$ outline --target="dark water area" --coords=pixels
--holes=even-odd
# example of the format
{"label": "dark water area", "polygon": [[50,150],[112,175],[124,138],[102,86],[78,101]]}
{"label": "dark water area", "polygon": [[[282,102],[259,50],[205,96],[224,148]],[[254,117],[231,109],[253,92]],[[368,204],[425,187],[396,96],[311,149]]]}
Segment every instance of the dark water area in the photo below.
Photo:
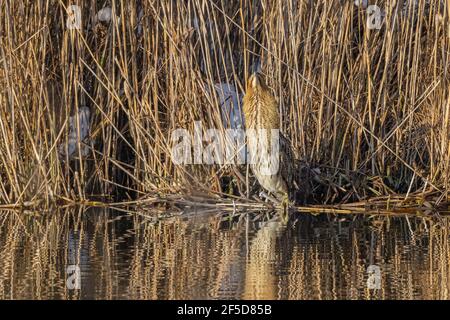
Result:
{"label": "dark water area", "polygon": [[0,299],[270,299],[448,299],[450,286],[449,259],[449,224],[446,218],[439,219],[347,216],[336,217],[300,215],[286,226],[276,221],[257,222],[245,218],[235,223],[221,223],[215,215],[200,214],[194,218],[177,217],[156,222],[141,213],[128,214],[106,209],[81,209],[36,215],[12,212],[0,212]]}

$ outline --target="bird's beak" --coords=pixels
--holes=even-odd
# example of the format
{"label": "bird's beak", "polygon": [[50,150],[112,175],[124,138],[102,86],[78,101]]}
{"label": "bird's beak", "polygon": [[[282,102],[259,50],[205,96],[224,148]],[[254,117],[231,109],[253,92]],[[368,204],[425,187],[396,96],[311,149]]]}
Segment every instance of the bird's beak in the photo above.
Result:
{"label": "bird's beak", "polygon": [[261,85],[259,75],[257,73],[253,73],[255,74],[252,74],[249,80],[249,86],[254,89]]}

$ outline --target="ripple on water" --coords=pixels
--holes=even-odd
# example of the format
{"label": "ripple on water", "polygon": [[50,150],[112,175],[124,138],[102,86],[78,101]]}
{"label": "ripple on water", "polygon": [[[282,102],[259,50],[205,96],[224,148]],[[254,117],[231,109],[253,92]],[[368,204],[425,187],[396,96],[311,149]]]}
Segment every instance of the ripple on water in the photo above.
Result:
{"label": "ripple on water", "polygon": [[[103,209],[91,209],[86,212],[68,211],[41,216],[0,214],[0,299],[92,299],[233,299],[237,298],[258,299],[448,299],[449,283],[448,221],[444,218],[437,222],[412,219],[391,218],[390,223],[374,224],[363,218],[341,219],[303,216],[287,226],[275,221],[260,223],[251,222],[223,226],[213,217],[182,220],[174,219],[163,222],[153,223],[139,215],[125,215]],[[79,265],[81,273],[81,290],[69,290],[66,285],[66,268],[70,265]],[[368,266],[379,267],[380,273],[375,283],[376,291],[368,288]]]}

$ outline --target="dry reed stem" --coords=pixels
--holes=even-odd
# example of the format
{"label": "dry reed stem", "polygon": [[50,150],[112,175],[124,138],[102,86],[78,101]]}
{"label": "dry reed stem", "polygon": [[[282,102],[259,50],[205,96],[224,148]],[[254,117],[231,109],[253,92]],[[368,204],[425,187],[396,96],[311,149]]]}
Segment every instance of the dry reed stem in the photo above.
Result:
{"label": "dry reed stem", "polygon": [[[229,125],[221,121],[219,99],[213,89],[215,84],[222,82],[233,84],[242,94],[244,80],[259,61],[269,84],[279,98],[282,128],[292,140],[299,158],[320,169],[324,184],[312,186],[313,202],[326,203],[364,201],[371,197],[405,194],[431,190],[438,191],[437,206],[448,197],[450,167],[449,32],[449,2],[439,0],[420,0],[416,10],[404,15],[395,1],[377,1],[387,14],[381,30],[369,30],[366,25],[366,12],[349,1],[255,0],[230,1],[214,0],[76,1],[50,0],[27,2],[4,0],[0,6],[0,203],[16,206],[42,201],[47,205],[62,198],[75,202],[87,202],[93,195],[128,201],[156,191],[175,193],[181,189],[200,190],[206,193],[229,193],[223,183],[225,178],[237,198],[246,198],[255,192],[254,182],[244,166],[175,166],[170,156],[172,130],[183,127],[193,131],[194,121],[202,121],[204,128],[224,129]],[[68,141],[69,119],[84,105],[89,105],[92,113],[88,158],[60,159],[57,146]],[[72,2],[82,8],[83,26],[81,30],[70,30],[66,28],[67,8]],[[96,12],[106,5],[112,6],[121,23],[90,24]]]}

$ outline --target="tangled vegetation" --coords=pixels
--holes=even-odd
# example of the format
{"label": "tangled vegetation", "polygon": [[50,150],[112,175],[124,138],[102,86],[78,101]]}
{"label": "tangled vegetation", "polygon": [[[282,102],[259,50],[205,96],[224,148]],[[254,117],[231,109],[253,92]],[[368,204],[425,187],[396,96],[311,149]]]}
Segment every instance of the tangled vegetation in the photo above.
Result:
{"label": "tangled vegetation", "polygon": [[[255,183],[245,165],[202,165],[178,166],[171,161],[172,131],[180,127],[193,131],[195,121],[201,121],[204,128],[226,129],[230,124],[223,120],[221,94],[217,89],[219,83],[231,85],[242,95],[246,78],[253,69],[260,66],[279,103],[283,131],[291,140],[297,156],[316,176],[306,183],[311,185],[309,201],[323,203],[361,201],[370,197],[419,192],[431,192],[444,200],[449,189],[450,141],[450,20],[450,0],[375,1],[384,13],[381,29],[369,29],[367,23],[368,9],[351,1],[335,0],[189,0],[185,1],[169,0],[55,0],[21,1],[5,0],[0,2],[0,204],[83,200],[96,198],[135,199],[151,194],[161,195],[177,193],[232,194],[240,199],[254,195]],[[89,138],[76,142],[78,146],[71,156],[68,146],[78,129],[71,124],[84,105],[90,109]],[[67,28],[69,5],[78,5],[81,9],[82,24],[80,29]],[[101,8],[112,7],[112,16],[106,17],[97,14]]]}

